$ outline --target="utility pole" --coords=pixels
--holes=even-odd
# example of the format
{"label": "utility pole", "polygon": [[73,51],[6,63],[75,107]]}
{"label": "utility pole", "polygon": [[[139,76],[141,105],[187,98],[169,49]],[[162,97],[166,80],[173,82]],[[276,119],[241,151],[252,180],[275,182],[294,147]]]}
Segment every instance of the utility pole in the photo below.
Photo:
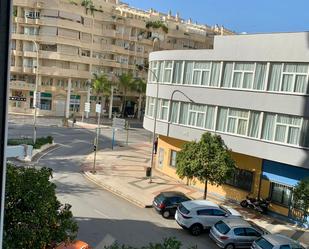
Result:
{"label": "utility pole", "polygon": [[10,61],[10,54],[9,56],[10,48],[10,28],[12,8],[11,3],[12,5],[12,0],[0,0],[0,55],[0,120],[0,183],[1,190],[0,207],[0,249],[2,249],[3,239],[3,230],[4,210],[5,190],[6,168],[6,153],[5,155],[7,140],[7,131],[8,119],[7,115],[8,99],[8,89]]}

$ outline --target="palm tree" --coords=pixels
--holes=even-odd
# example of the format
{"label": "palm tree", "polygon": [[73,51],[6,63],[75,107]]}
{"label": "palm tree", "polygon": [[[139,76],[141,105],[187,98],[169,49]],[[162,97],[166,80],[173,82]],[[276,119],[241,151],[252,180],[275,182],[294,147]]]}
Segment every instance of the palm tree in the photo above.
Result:
{"label": "palm tree", "polygon": [[111,82],[110,82],[105,74],[98,74],[94,73],[93,75],[94,77],[92,80],[92,87],[95,93],[96,93],[97,101],[98,103],[98,98],[99,96],[102,100],[103,108],[105,104],[105,102],[104,97],[109,95],[111,90]]}
{"label": "palm tree", "polygon": [[146,83],[143,79],[139,78],[137,78],[136,80],[135,78],[134,91],[137,92],[139,95],[138,103],[138,107],[137,118],[140,119],[141,117],[141,110],[142,100],[142,96],[145,94],[146,90]]}
{"label": "palm tree", "polygon": [[133,90],[134,90],[135,80],[133,77],[134,76],[130,73],[126,73],[121,75],[118,77],[118,83],[120,87],[123,91],[123,97],[122,112],[123,118],[125,114],[126,101],[127,97],[127,95],[128,91]]}

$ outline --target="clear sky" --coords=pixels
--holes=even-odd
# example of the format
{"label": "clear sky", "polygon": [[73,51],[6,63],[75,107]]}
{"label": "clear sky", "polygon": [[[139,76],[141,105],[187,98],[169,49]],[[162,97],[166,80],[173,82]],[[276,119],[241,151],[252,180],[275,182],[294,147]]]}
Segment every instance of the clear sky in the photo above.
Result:
{"label": "clear sky", "polygon": [[171,9],[173,15],[178,11],[181,18],[187,19],[191,17],[193,21],[203,24],[207,24],[211,26],[218,24],[239,33],[244,32],[250,33],[281,32],[309,31],[309,0],[124,0],[123,2],[127,3],[135,7],[146,10],[153,8],[158,11],[166,13]]}

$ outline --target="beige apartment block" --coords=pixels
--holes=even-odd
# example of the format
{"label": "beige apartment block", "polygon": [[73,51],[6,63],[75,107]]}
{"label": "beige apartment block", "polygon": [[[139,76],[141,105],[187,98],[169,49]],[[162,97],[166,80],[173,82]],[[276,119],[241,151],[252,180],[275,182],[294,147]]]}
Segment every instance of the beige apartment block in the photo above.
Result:
{"label": "beige apartment block", "polygon": [[[94,73],[105,73],[113,82],[117,82],[117,76],[129,72],[136,77],[146,78],[144,73],[136,72],[136,64],[148,66],[148,54],[153,50],[190,49],[212,49],[214,35],[229,35],[234,33],[220,26],[212,27],[196,24],[189,20],[182,20],[179,15],[163,14],[153,10],[146,11],[133,8],[116,0],[94,0],[89,2],[94,4],[88,8],[82,5],[88,1],[74,0],[13,0],[13,15],[11,53],[11,70],[9,112],[33,114],[33,97],[36,85],[40,95],[40,104],[38,113],[44,115],[68,117],[74,112],[81,117],[84,113],[84,102],[91,102],[91,116],[95,115],[95,104],[97,100],[90,87],[90,83]],[[115,86],[110,97],[101,100],[107,115],[110,111],[121,111],[121,105],[123,98],[123,90]],[[141,114],[145,100],[136,93],[130,92],[128,98],[127,107],[128,113]],[[167,32],[161,28],[147,27],[146,23],[160,21],[168,28]]]}

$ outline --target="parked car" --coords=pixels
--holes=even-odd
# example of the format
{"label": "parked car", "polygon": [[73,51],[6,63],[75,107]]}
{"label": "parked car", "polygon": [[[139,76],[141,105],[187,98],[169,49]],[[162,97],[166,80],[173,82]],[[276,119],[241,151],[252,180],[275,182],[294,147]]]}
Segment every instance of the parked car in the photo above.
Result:
{"label": "parked car", "polygon": [[196,236],[202,233],[206,229],[210,228],[212,226],[217,222],[221,220],[225,217],[241,217],[240,213],[233,209],[225,206],[220,206],[212,202],[204,200],[193,200],[191,201],[187,201],[180,204],[176,212],[175,217],[177,222],[182,228],[187,229],[191,232],[191,234]]}
{"label": "parked car", "polygon": [[54,249],[91,249],[91,247],[85,242],[78,240],[75,241],[66,243],[67,242],[63,242]]}
{"label": "parked car", "polygon": [[304,249],[304,247],[298,242],[286,236],[279,234],[267,234],[256,240],[252,243],[251,249]]}
{"label": "parked car", "polygon": [[264,234],[266,234],[266,231],[258,227],[254,224],[241,218],[227,218],[218,222],[211,228],[209,236],[221,248],[229,249],[240,248],[248,248],[252,245],[253,241],[259,238]]}
{"label": "parked car", "polygon": [[170,192],[162,192],[154,198],[153,203],[153,207],[165,218],[167,218],[173,215],[174,216],[178,206],[182,202],[186,201],[191,200],[191,199],[181,192],[172,191]]}

